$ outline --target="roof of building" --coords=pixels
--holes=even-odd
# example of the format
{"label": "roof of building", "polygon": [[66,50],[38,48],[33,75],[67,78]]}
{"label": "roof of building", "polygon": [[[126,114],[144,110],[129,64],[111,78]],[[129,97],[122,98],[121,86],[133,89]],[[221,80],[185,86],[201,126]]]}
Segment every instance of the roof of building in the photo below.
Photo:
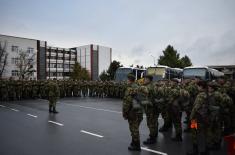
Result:
{"label": "roof of building", "polygon": [[0,34],[0,36],[12,37],[17,38],[30,40],[34,40],[37,41],[39,39],[34,39],[30,38],[20,37],[8,35]]}

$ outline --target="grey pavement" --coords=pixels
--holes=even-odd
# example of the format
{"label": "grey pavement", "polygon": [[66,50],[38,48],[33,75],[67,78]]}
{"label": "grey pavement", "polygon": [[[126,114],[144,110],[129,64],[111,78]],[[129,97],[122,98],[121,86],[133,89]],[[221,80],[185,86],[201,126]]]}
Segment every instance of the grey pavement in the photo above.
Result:
{"label": "grey pavement", "polygon": [[[191,148],[190,134],[186,133],[183,134],[183,142],[172,142],[171,138],[174,134],[174,129],[164,134],[160,133],[157,140],[157,144],[146,146],[142,145],[142,152],[131,152],[127,150],[129,144],[131,139],[127,122],[122,118],[121,109],[122,101],[118,99],[113,99],[107,98],[103,99],[93,98],[65,98],[58,101],[57,108],[60,114],[48,114],[48,101],[39,99],[37,100],[29,100],[9,102],[0,102],[0,155],[140,155],[138,154],[145,155],[151,154],[160,155],[183,155]],[[145,118],[141,124],[140,132],[141,136],[141,141],[145,140],[148,136],[148,131]],[[223,143],[223,147],[220,151],[212,152],[212,155],[226,155],[226,144]],[[163,120],[159,117],[159,126],[163,125]]]}

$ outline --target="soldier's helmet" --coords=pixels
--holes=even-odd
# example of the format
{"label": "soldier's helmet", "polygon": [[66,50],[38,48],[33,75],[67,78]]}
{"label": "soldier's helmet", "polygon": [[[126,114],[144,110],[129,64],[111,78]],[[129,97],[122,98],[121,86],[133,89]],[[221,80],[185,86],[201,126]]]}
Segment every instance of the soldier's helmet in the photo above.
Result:
{"label": "soldier's helmet", "polygon": [[198,85],[198,86],[202,87],[204,89],[208,88],[207,87],[207,82],[202,80],[201,80],[197,83]]}
{"label": "soldier's helmet", "polygon": [[130,72],[127,76],[128,80],[133,81],[135,81],[135,76],[131,73]]}
{"label": "soldier's helmet", "polygon": [[214,89],[216,89],[220,87],[220,85],[216,82],[213,81],[208,83],[208,87],[210,87]]}

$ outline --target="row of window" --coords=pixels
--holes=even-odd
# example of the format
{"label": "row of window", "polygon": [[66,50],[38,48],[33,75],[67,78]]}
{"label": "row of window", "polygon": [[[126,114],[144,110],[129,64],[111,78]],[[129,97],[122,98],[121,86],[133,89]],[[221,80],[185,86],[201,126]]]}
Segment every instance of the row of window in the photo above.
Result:
{"label": "row of window", "polygon": [[70,73],[68,72],[56,72],[58,73],[54,72],[50,72],[49,74],[48,72],[48,76],[53,77],[57,77],[70,76]]}
{"label": "row of window", "polygon": [[[18,54],[19,50],[19,46],[16,46],[12,45],[11,50],[13,52],[17,52]],[[27,49],[27,53],[34,53],[34,48],[28,47]]]}
{"label": "row of window", "polygon": [[[18,58],[12,58],[11,60],[11,64],[15,64],[15,65],[19,63],[20,59]],[[34,60],[31,58],[29,60],[28,58],[28,63],[31,63],[29,64],[33,63]]]}
{"label": "row of window", "polygon": [[47,56],[47,59],[56,59],[54,60],[58,59],[56,60],[67,60],[76,61],[76,58],[71,58],[71,59],[68,57],[66,57],[63,59],[63,57],[60,57],[56,58],[56,56]]}
{"label": "row of window", "polygon": [[58,63],[60,64],[53,63],[49,63],[51,64],[47,64],[47,68],[63,68],[67,69],[75,67],[74,66],[74,64],[69,64],[71,65],[67,64]]}

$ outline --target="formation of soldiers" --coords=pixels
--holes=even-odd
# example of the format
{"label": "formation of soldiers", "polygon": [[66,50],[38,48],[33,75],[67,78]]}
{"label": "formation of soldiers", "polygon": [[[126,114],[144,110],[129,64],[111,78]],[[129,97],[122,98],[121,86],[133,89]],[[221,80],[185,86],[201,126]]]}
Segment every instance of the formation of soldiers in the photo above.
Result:
{"label": "formation of soldiers", "polygon": [[[212,82],[203,81],[197,78],[185,80],[180,83],[176,80],[164,80],[153,83],[153,76],[146,76],[143,85],[137,85],[135,82],[135,77],[129,73],[128,78],[128,83],[123,102],[123,115],[124,119],[128,120],[130,132],[131,132],[132,140],[128,149],[132,151],[141,151],[140,144],[139,127],[143,119],[143,113],[146,113],[146,119],[149,130],[149,138],[142,143],[145,145],[155,144],[158,132],[166,132],[174,127],[175,131],[175,135],[171,140],[178,142],[182,142],[182,125],[181,121],[182,117],[182,112],[185,112],[187,116],[185,121],[187,128],[184,129],[184,132],[190,132],[192,136],[193,149],[186,154],[193,155],[204,154],[208,155],[211,150],[216,150],[220,148],[223,135],[228,135],[235,132],[235,85],[235,81],[226,81],[222,78]],[[164,125],[158,130],[158,121],[159,115],[160,113],[164,121]],[[201,138],[199,143],[199,136]]]}
{"label": "formation of soldiers", "polygon": [[[69,97],[97,97],[101,98],[105,97],[122,98],[124,95],[126,84],[123,82],[119,83],[111,81],[101,82],[103,81],[86,81],[66,80],[55,80],[58,85],[59,92],[60,96],[60,98]],[[48,99],[48,87],[50,80],[0,80],[0,100],[3,101],[12,101],[26,99],[37,99],[39,98],[44,99]]]}
{"label": "formation of soldiers", "polygon": [[[146,119],[149,130],[149,137],[142,143],[145,145],[155,144],[158,136],[158,132],[167,132],[174,127],[175,131],[175,135],[171,140],[178,142],[182,141],[182,132],[190,132],[192,136],[193,148],[191,152],[188,152],[188,155],[196,155],[200,152],[208,155],[210,150],[220,149],[222,137],[235,132],[235,81],[226,81],[223,79],[219,79],[214,82],[209,82],[203,81],[197,78],[185,80],[180,83],[176,80],[164,80],[152,82],[153,76],[145,76],[143,84],[138,84],[135,80],[135,76],[129,73],[127,82],[122,82],[118,83],[113,81],[87,81],[65,80],[40,80],[36,81],[32,80],[0,80],[0,101],[9,101],[29,99],[36,99],[40,98],[49,100],[49,113],[58,113],[56,110],[56,102],[58,98],[69,97],[97,97],[102,98],[106,97],[119,98],[123,98],[123,115],[124,119],[128,120],[130,132],[132,137],[132,141],[128,149],[135,151],[140,151],[139,127],[143,119],[143,113],[146,113]],[[204,135],[204,150],[199,150],[199,146],[198,139],[199,135]],[[186,112],[186,118],[185,122],[187,127],[183,131],[181,122],[182,118],[182,112]],[[164,121],[164,125],[158,130],[158,120],[160,113]]]}

